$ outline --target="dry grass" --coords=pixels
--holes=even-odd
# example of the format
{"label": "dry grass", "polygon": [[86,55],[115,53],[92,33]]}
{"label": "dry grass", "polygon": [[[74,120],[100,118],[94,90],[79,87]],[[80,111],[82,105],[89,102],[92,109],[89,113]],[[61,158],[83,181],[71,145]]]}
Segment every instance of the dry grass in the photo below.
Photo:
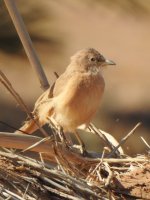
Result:
{"label": "dry grass", "polygon": [[[31,200],[38,199],[71,199],[75,200],[94,199],[108,200],[121,199],[150,199],[150,162],[149,155],[144,155],[132,157],[126,155],[121,147],[135,131],[140,126],[140,122],[125,136],[118,143],[110,134],[98,129],[91,123],[88,131],[92,134],[96,134],[103,142],[105,147],[100,155],[96,152],[89,152],[85,155],[82,154],[80,150],[76,145],[68,146],[65,140],[60,136],[63,134],[51,121],[50,124],[49,131],[46,132],[43,128],[39,127],[44,136],[43,137],[39,137],[23,134],[0,132],[0,185],[0,195],[1,199],[33,199]],[[32,114],[18,93],[17,93],[8,79],[2,71],[0,71],[0,81],[15,99],[22,109],[25,111],[29,118],[33,119]],[[149,145],[143,137],[142,140],[149,150]],[[54,133],[49,137],[49,132]],[[35,152],[34,156],[29,152]],[[25,157],[25,151],[27,154]],[[12,150],[13,148],[17,150]]]}
{"label": "dry grass", "polygon": [[[50,129],[53,134],[54,135],[42,138],[34,136],[30,136],[25,134],[5,133],[0,132],[0,145],[2,149],[0,152],[0,169],[1,173],[0,178],[1,198],[24,199],[75,199],[100,199],[104,200],[111,199],[135,199],[139,198],[150,199],[150,175],[149,164],[150,160],[148,156],[137,156],[133,158],[124,154],[121,145],[126,142],[128,138],[132,135],[140,124],[139,122],[119,143],[111,136],[103,131],[98,129],[92,124],[90,126],[88,131],[92,134],[97,134],[104,144],[105,148],[101,154],[94,152],[87,152],[86,156],[82,155],[79,149],[75,146],[70,146],[68,147],[64,141],[62,143],[59,131],[54,124],[50,123]],[[21,98],[14,89],[5,75],[2,72],[0,80],[17,101],[20,106],[27,112],[28,116],[32,118],[27,107]],[[29,152],[30,151],[36,152],[38,159],[33,158]],[[9,151],[10,148],[20,149],[23,151]],[[24,156],[24,152],[28,152],[28,156]]]}
{"label": "dry grass", "polygon": [[[86,162],[78,164],[78,165],[71,163],[65,159],[65,156],[60,158],[58,154],[55,155],[57,164],[47,163],[40,161],[23,156],[16,153],[0,151],[0,166],[1,174],[0,183],[1,193],[1,197],[5,198],[9,197],[19,199],[89,199],[136,199],[138,198],[149,199],[150,183],[149,181],[150,175],[148,160],[146,157],[134,158],[127,158],[123,160],[117,159],[112,159],[116,162],[111,162],[110,158],[109,162],[105,161],[105,159],[93,164]],[[142,178],[139,183],[137,179],[141,176]],[[146,177],[143,176],[146,174]],[[143,183],[145,184],[143,187]]]}

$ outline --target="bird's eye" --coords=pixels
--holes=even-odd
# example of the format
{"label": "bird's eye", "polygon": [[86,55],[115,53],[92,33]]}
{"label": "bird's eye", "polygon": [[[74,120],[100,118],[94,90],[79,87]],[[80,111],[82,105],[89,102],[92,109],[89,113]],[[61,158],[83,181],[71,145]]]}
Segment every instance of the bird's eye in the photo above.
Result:
{"label": "bird's eye", "polygon": [[93,57],[89,60],[94,61],[95,61],[95,58]]}

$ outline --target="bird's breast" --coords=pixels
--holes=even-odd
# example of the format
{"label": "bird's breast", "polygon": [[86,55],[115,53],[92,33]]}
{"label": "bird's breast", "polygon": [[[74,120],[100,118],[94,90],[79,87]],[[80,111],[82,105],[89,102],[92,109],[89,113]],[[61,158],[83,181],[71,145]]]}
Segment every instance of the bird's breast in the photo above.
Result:
{"label": "bird's breast", "polygon": [[66,94],[65,92],[57,98],[58,102],[56,102],[55,117],[56,121],[62,126],[69,130],[74,129],[83,124],[86,124],[90,122],[93,116],[97,110],[99,106],[101,98],[103,94],[104,88],[105,85],[104,80],[101,74],[94,75],[90,73],[86,73],[88,74],[82,74],[77,78],[79,79],[74,79],[70,85],[66,86]]}

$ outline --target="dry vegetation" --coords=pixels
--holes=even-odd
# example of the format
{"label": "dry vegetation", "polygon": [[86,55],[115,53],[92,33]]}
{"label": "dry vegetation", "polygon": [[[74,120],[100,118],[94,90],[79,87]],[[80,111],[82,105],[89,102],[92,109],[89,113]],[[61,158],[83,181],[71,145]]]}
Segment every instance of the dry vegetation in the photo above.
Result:
{"label": "dry vegetation", "polygon": [[81,199],[150,199],[150,166],[148,163],[148,159],[143,157],[137,158],[116,159],[102,160],[100,159],[87,161],[85,157],[83,162],[77,164],[66,160],[66,156],[62,155],[54,154],[57,164],[53,165],[50,163],[46,164],[42,162],[14,153],[2,152],[1,150],[0,155],[0,171],[1,169],[0,179],[1,197],[4,199],[11,197],[11,199]]}
{"label": "dry vegetation", "polygon": [[[77,145],[72,146],[68,146],[62,138],[62,132],[50,121],[50,126],[47,132],[42,128],[39,127],[42,134],[47,136],[40,137],[23,134],[0,132],[0,199],[7,199],[20,200],[27,199],[31,200],[38,199],[52,199],[56,200],[63,199],[81,200],[92,199],[110,200],[125,199],[150,199],[150,159],[149,154],[145,155],[138,155],[134,157],[131,157],[125,154],[121,146],[127,141],[130,136],[134,134],[136,130],[140,125],[139,123],[125,136],[118,142],[109,134],[97,128],[91,123],[88,130],[91,134],[96,134],[99,139],[104,143],[104,147],[102,153],[92,152],[88,151],[86,155],[82,155]],[[0,71],[0,81],[15,99],[25,113],[31,118],[33,118],[32,114],[29,109],[9,81],[2,71]],[[149,150],[150,148],[149,144],[142,138],[147,149]]]}
{"label": "dry vegetation", "polygon": [[[0,132],[0,146],[2,147],[0,153],[0,188],[1,192],[0,195],[2,199],[75,199],[105,199],[150,199],[150,160],[148,155],[141,155],[133,158],[125,155],[121,146],[136,130],[140,124],[139,122],[119,143],[111,136],[107,133],[98,129],[92,124],[89,127],[89,132],[96,134],[103,141],[105,146],[101,155],[95,152],[87,152],[87,155],[82,155],[77,146],[67,146],[64,140],[62,140],[61,133],[54,124],[50,123],[50,130],[46,133],[48,136],[50,131],[53,135],[42,138],[43,137],[30,136],[25,134],[7,133]],[[32,115],[5,75],[1,72],[0,82],[3,84],[16,100],[23,110],[25,110],[28,116],[32,118]],[[7,150],[12,148],[19,149],[19,151],[13,150]],[[45,129],[40,130],[45,134]],[[29,151],[35,152],[34,156]],[[29,156],[24,156],[26,151]],[[145,140],[145,142],[147,147],[149,147]]]}

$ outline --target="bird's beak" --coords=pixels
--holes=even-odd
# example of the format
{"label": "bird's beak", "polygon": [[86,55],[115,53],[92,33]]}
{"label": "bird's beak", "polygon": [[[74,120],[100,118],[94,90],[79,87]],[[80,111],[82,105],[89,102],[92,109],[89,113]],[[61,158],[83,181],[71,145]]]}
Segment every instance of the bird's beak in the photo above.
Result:
{"label": "bird's beak", "polygon": [[116,65],[116,63],[114,61],[106,59],[104,63],[104,65]]}

